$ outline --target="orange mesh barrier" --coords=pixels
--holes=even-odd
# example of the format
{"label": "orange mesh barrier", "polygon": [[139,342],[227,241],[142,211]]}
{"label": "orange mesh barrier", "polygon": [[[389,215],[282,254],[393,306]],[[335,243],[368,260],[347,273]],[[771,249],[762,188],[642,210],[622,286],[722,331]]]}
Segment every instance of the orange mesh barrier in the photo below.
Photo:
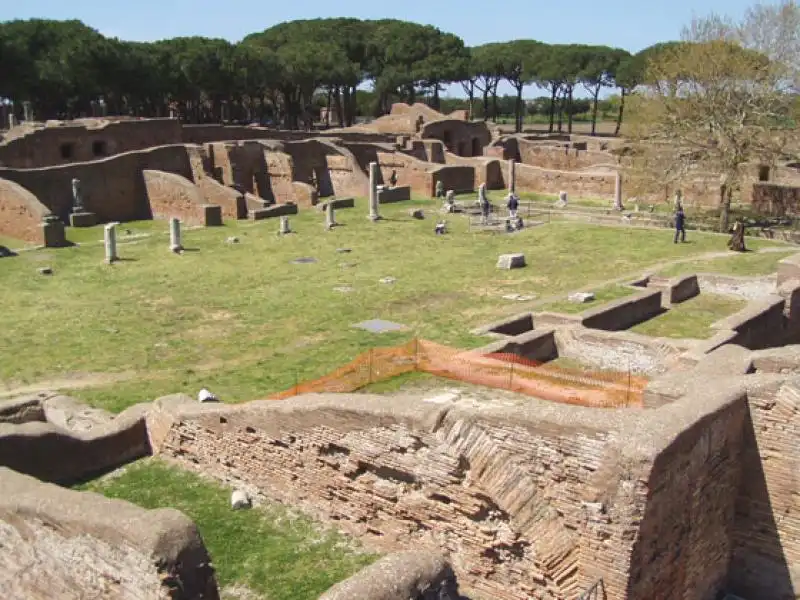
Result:
{"label": "orange mesh barrier", "polygon": [[549,401],[595,407],[614,407],[641,406],[643,390],[647,383],[647,379],[627,373],[588,371],[554,366],[511,354],[483,354],[455,349],[428,341],[416,339],[400,346],[384,348],[374,348],[360,355],[353,361],[318,379],[301,383],[285,391],[272,395],[270,399],[281,399],[305,393],[352,392],[373,383],[389,379],[405,373],[419,371],[451,379],[528,395]]}

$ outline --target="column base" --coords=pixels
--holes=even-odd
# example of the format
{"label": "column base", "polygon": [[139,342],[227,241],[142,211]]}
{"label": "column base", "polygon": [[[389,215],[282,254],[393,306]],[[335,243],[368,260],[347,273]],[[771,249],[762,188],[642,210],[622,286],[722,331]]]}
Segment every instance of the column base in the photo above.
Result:
{"label": "column base", "polygon": [[78,228],[83,227],[91,227],[97,225],[97,217],[95,213],[91,212],[76,212],[69,215],[70,226]]}

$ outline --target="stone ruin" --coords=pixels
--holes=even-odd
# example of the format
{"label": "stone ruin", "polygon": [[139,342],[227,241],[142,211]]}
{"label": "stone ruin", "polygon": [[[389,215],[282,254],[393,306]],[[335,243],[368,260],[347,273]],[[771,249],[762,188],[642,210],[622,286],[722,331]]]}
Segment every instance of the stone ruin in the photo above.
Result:
{"label": "stone ruin", "polygon": [[[175,395],[131,408],[116,416],[83,407],[67,398],[44,394],[0,405],[0,487],[15,491],[0,501],[0,542],[16,550],[0,559],[12,571],[34,556],[47,567],[15,580],[14,593],[25,598],[47,597],[41,586],[67,590],[112,590],[115,597],[216,598],[212,563],[192,523],[176,511],[146,511],[125,503],[56,487],[86,478],[150,454],[231,485],[289,504],[360,539],[366,547],[389,555],[326,593],[323,599],[358,598],[365,600],[455,598],[456,591],[488,598],[570,600],[600,585],[609,600],[668,598],[706,599],[732,593],[741,598],[793,598],[800,581],[796,474],[800,460],[800,361],[795,312],[800,292],[800,255],[784,260],[772,282],[782,303],[752,293],[757,282],[740,281],[740,293],[754,297],[747,313],[728,319],[718,338],[695,342],[641,337],[611,325],[622,314],[614,303],[577,322],[558,322],[538,312],[486,326],[479,332],[497,338],[479,352],[504,352],[545,361],[560,355],[590,364],[604,355],[641,357],[640,370],[649,376],[642,408],[593,408],[533,399],[519,405],[495,400],[478,404],[457,394],[434,398],[423,395],[307,394],[284,400],[231,405]],[[666,280],[646,276],[633,284],[649,302],[679,303],[707,289],[720,290],[736,282],[703,275]],[[59,558],[68,550],[84,557],[81,570]],[[770,308],[758,311],[765,298]]]}

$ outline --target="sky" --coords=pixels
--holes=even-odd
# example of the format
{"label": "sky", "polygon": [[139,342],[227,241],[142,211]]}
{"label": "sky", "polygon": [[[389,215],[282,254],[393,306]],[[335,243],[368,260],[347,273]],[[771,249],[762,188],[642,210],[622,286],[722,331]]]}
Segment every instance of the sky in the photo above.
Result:
{"label": "sky", "polygon": [[[394,18],[432,25],[460,36],[468,46],[513,39],[534,39],[549,43],[577,43],[621,47],[634,53],[657,42],[679,38],[682,27],[695,16],[703,16],[713,12],[738,17],[757,0],[568,0],[564,5],[560,1],[524,0],[486,1],[466,0],[408,0],[390,3],[371,0],[300,0],[280,2],[260,0],[139,0],[135,2],[106,0],[6,0],[0,8],[0,20],[36,18],[78,19],[108,36],[135,41],[148,41],[181,36],[199,35],[238,41],[246,35],[285,21],[329,17],[355,17],[363,19]],[[540,95],[535,89],[526,90],[526,96]],[[453,86],[449,91],[453,94],[461,86]],[[512,88],[507,87],[500,93],[510,93]]]}

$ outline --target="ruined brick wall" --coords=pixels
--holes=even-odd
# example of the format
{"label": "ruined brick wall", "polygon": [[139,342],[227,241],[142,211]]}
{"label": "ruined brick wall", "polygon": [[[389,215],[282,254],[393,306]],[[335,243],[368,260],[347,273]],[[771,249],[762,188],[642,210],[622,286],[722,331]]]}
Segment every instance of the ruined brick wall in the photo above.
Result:
{"label": "ruined brick wall", "polygon": [[327,131],[318,131],[308,132],[302,131],[280,130],[258,127],[206,124],[198,125],[184,124],[181,129],[181,139],[183,143],[192,144],[204,144],[216,142],[247,140],[302,141],[313,137],[336,138],[356,142],[391,142],[394,137],[391,133],[352,131],[345,129],[338,129]]}
{"label": "ruined brick wall", "polygon": [[749,414],[741,463],[743,473],[736,505],[736,526],[733,531],[735,546],[730,572],[729,591],[745,598],[763,598],[767,600],[783,600],[794,599],[800,586],[800,534],[800,508],[797,502],[799,487],[797,477],[800,467],[800,391],[797,379],[788,383],[749,390]]}
{"label": "ruined brick wall", "polygon": [[800,187],[784,184],[760,182],[753,184],[752,190],[752,206],[755,211],[760,214],[770,216],[775,216],[796,215],[798,211],[798,205],[800,202]]}
{"label": "ruined brick wall", "polygon": [[[152,147],[181,143],[181,125],[176,119],[142,119],[107,122],[104,126],[100,120],[95,123],[103,126],[87,126],[80,121],[68,122],[62,126],[55,126],[39,129],[0,145],[0,165],[17,168],[34,168],[97,160],[109,156]],[[61,152],[65,152],[69,146],[69,156],[64,156]]]}
{"label": "ruined brick wall", "polygon": [[144,170],[143,174],[147,196],[153,218],[164,218],[179,217],[183,223],[194,225],[206,225],[203,205],[207,203],[200,190],[193,182],[179,175],[155,170]]}
{"label": "ruined brick wall", "polygon": [[476,170],[474,166],[460,165],[449,165],[434,168],[430,171],[431,177],[429,190],[426,195],[432,197],[435,195],[436,182],[443,181],[445,190],[453,190],[457,193],[470,192],[476,189]]}
{"label": "ruined brick wall", "polygon": [[585,169],[597,165],[612,165],[617,163],[617,158],[607,152],[589,151],[582,144],[534,141],[519,138],[517,141],[520,159],[522,163],[547,169],[562,170],[572,170]]}
{"label": "ruined brick wall", "polygon": [[449,152],[465,157],[482,156],[484,147],[491,143],[491,134],[485,122],[467,122],[456,119],[441,119],[424,124],[418,136],[423,139],[436,139],[441,141]]}
{"label": "ruined brick wall", "polygon": [[201,409],[190,417],[180,416],[155,447],[189,467],[197,467],[220,478],[244,480],[280,500],[296,504],[383,549],[435,546],[449,553],[460,582],[491,597],[512,599],[576,597],[585,579],[579,562],[585,488],[604,457],[609,433],[600,428],[611,421],[579,419],[557,425],[548,418],[516,424],[508,417],[479,416],[454,409],[447,411],[421,403],[402,408],[397,400],[366,396],[356,411],[329,403],[324,407],[311,396],[277,403],[255,403],[249,407]]}
{"label": "ruined brick wall", "polygon": [[50,212],[37,198],[26,189],[11,181],[0,179],[0,234],[13,238],[37,244],[44,244],[43,230],[41,226],[42,218]]}
{"label": "ruined brick wall", "polygon": [[71,182],[74,177],[80,179],[84,204],[88,211],[96,213],[101,221],[130,221],[150,218],[150,211],[142,171],[148,169],[171,172],[191,180],[193,173],[186,146],[176,145],[126,153],[96,161],[35,169],[16,169],[0,168],[0,179],[7,179],[15,182],[27,189],[52,212],[66,222],[73,203]]}
{"label": "ruined brick wall", "polygon": [[70,600],[105,597],[126,600],[169,598],[173,600],[218,599],[219,593],[208,553],[194,523],[183,514],[173,509],[146,510],[124,501],[109,499],[97,494],[74,491],[47,484],[0,467],[0,487],[4,490],[0,502],[0,571],[10,576],[4,578],[3,597],[11,599],[44,600],[55,598]]}
{"label": "ruined brick wall", "polygon": [[550,170],[523,164],[516,164],[516,183],[518,191],[533,192],[556,195],[561,191],[566,191],[569,196],[587,198],[613,198],[615,182],[615,175],[610,172],[582,172]]}
{"label": "ruined brick wall", "polygon": [[623,330],[652,317],[660,313],[662,308],[662,291],[646,290],[637,294],[616,300],[588,310],[581,314],[582,325],[589,328],[613,331]]}
{"label": "ruined brick wall", "polygon": [[741,469],[743,436],[747,415],[747,403],[743,394],[721,406],[712,414],[703,416],[679,435],[655,460],[647,482],[630,482],[638,495],[647,497],[645,501],[637,501],[634,506],[646,505],[645,511],[634,516],[640,519],[637,538],[630,559],[630,569],[627,593],[629,598],[682,598],[688,600],[704,600],[716,597],[725,588],[734,542],[732,534],[736,517],[736,497],[740,481],[750,476]]}
{"label": "ruined brick wall", "polygon": [[470,158],[460,157],[451,153],[446,153],[446,161],[448,165],[453,165],[468,166],[474,168],[474,186],[476,188],[485,183],[488,189],[503,189],[507,188],[506,176],[503,169],[507,166],[498,159],[488,157]]}

